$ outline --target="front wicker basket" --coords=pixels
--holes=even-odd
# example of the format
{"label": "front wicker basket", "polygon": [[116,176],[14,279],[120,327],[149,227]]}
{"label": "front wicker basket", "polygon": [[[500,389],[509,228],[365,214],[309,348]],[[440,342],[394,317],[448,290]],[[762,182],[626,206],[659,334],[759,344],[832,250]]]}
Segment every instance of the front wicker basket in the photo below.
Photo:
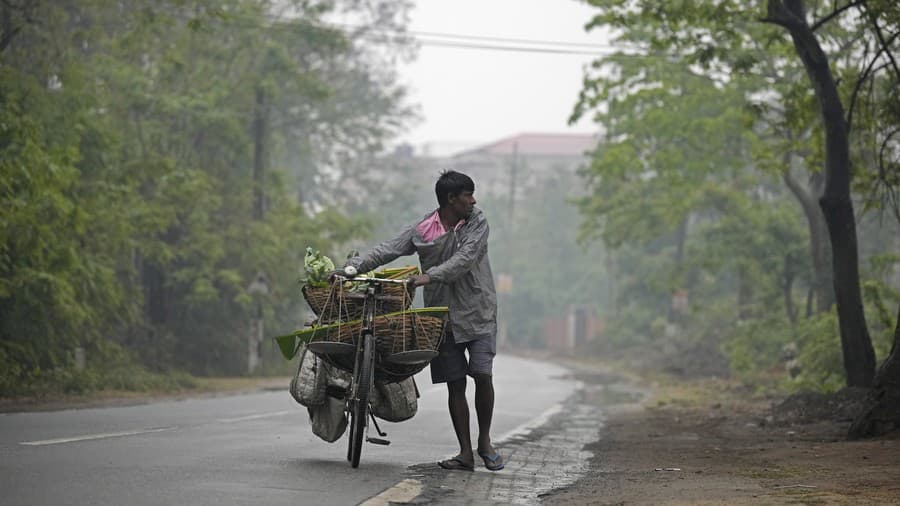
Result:
{"label": "front wicker basket", "polygon": [[[344,289],[340,282],[329,286],[319,287],[308,285],[303,285],[301,291],[305,299],[316,316],[319,324],[325,325],[342,321],[346,322],[361,319],[364,308],[364,297],[357,293]],[[384,314],[398,312],[408,309],[412,303],[412,296],[404,285],[384,285],[382,297],[376,301],[376,314]]]}

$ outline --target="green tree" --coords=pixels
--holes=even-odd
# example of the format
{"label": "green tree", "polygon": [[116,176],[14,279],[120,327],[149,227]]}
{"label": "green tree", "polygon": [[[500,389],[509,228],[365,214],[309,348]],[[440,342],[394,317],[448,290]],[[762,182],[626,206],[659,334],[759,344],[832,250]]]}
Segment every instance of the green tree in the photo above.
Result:
{"label": "green tree", "polygon": [[[359,130],[343,139],[322,133],[316,143],[324,151],[359,138],[384,139],[407,117],[401,88],[372,76],[391,74],[370,60],[349,34],[323,20],[333,11],[355,8],[364,25],[402,23],[405,2],[275,2],[239,0],[224,2],[44,2],[2,3],[0,114],[4,118],[2,168],[4,217],[0,226],[0,312],[3,318],[0,332],[5,388],[32,381],[43,370],[70,367],[72,347],[118,343],[155,369],[185,368],[200,373],[244,372],[249,321],[259,308],[246,289],[258,272],[265,272],[274,285],[262,309],[272,334],[296,327],[303,309],[297,288],[305,246],[328,250],[367,229],[368,222],[321,205],[305,207],[297,199],[296,187],[315,185],[298,176],[328,171],[321,159],[306,160],[317,167],[308,172],[289,155],[315,129]],[[327,115],[351,78],[366,83],[354,86],[365,96],[382,98],[377,107]],[[348,161],[368,155],[379,145],[372,140],[347,154]],[[91,367],[102,365],[102,355],[89,353]]]}
{"label": "green tree", "polygon": [[[686,62],[700,66],[710,76],[735,76],[736,71],[757,72],[764,67],[802,68],[813,80],[800,87],[793,87],[777,93],[786,111],[795,110],[810,93],[828,110],[821,123],[825,135],[821,150],[824,167],[824,196],[821,201],[830,233],[833,254],[832,267],[834,274],[847,380],[850,385],[871,385],[874,363],[871,342],[866,329],[859,286],[855,233],[848,223],[853,221],[849,173],[850,153],[847,137],[847,126],[841,105],[841,92],[853,100],[878,100],[877,94],[864,95],[855,91],[862,84],[849,84],[839,91],[814,31],[845,54],[858,54],[859,44],[867,45],[865,62],[853,58],[853,64],[842,68],[842,76],[856,76],[849,83],[872,83],[873,69],[889,70],[890,66],[881,64],[891,58],[889,47],[893,30],[885,29],[888,35],[878,35],[879,27],[889,26],[896,17],[896,7],[887,2],[852,2],[836,8],[825,2],[812,2],[808,8],[800,2],[719,2],[714,5],[700,2],[644,3],[643,2],[590,2],[601,8],[601,14],[595,18],[595,24],[608,23],[619,27],[640,26],[640,29],[626,30],[626,40],[638,39],[640,47],[651,52],[670,51],[682,55]],[[786,45],[779,33],[757,22],[764,12],[768,12],[768,21],[787,27],[794,41]],[[840,17],[849,9],[860,9],[859,17]],[[879,125],[866,123],[864,130],[875,131]]]}

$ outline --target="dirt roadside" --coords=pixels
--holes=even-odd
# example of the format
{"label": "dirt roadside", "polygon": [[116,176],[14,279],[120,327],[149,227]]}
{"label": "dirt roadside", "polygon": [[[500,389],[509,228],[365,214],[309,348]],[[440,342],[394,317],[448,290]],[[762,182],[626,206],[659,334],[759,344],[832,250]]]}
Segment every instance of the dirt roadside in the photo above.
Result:
{"label": "dirt roadside", "polygon": [[598,441],[585,447],[593,454],[588,473],[575,484],[542,497],[542,505],[635,504],[774,504],[845,505],[900,504],[900,434],[863,441],[848,441],[845,436],[849,421],[821,414],[836,410],[819,397],[785,404],[782,399],[757,397],[725,380],[687,380],[661,377],[654,382],[633,378],[623,383],[640,386],[644,394],[638,401],[623,384],[610,383],[610,374],[601,366],[568,362],[588,391],[587,401],[602,406],[607,416]]}

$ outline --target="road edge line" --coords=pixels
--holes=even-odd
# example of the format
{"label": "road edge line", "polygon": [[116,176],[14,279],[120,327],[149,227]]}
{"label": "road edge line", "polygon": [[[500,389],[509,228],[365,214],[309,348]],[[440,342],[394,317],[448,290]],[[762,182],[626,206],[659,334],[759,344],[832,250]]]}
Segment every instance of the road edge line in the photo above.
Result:
{"label": "road edge line", "polygon": [[[397,504],[408,503],[420,495],[423,489],[422,481],[410,478],[402,480],[379,494],[359,504],[359,506],[388,506],[392,503]],[[563,407],[570,398],[584,388],[584,383],[576,380],[574,393],[562,401],[554,405],[530,420],[510,430],[495,440],[498,446],[514,437],[525,435],[546,423],[554,415],[562,411]],[[410,495],[414,490],[414,494]]]}
{"label": "road edge line", "polygon": [[388,506],[392,503],[397,504],[407,503],[419,496],[423,489],[422,481],[410,478],[401,481],[377,495],[359,504],[359,506]]}

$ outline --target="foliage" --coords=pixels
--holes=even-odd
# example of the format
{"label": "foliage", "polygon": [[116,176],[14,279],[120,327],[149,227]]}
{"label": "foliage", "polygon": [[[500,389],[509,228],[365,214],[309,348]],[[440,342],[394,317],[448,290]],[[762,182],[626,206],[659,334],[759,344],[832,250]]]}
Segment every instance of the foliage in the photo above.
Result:
{"label": "foliage", "polygon": [[[343,162],[367,157],[409,117],[402,89],[394,83],[391,69],[350,35],[323,21],[333,12],[352,8],[366,29],[402,22],[406,2],[360,1],[319,2],[248,0],[208,1],[40,2],[3,3],[4,44],[0,49],[0,236],[0,351],[4,363],[0,395],[53,376],[90,390],[105,382],[120,383],[127,375],[112,370],[135,359],[152,371],[188,370],[202,375],[244,372],[250,319],[261,315],[272,335],[295,328],[303,306],[296,290],[306,244],[326,252],[371,228],[368,218],[344,215],[337,207],[298,201],[298,187],[315,194],[320,187],[317,175],[335,168],[317,156],[298,156],[295,148],[314,140],[317,152],[340,152]],[[76,346],[99,350],[118,345],[126,355],[77,373],[72,368],[72,351]],[[260,272],[270,281],[268,296],[254,296],[246,288]],[[336,105],[353,99],[371,106],[345,109]],[[130,375],[140,377],[141,367],[134,366]]]}
{"label": "foliage", "polygon": [[802,322],[796,331],[799,352],[798,359],[801,369],[799,375],[787,384],[794,390],[817,390],[827,392],[834,392],[846,386],[842,363],[840,339],[836,312],[832,311],[827,313],[822,313]]}
{"label": "foliage", "polygon": [[180,371],[153,372],[138,364],[133,355],[116,344],[106,341],[98,341],[95,346],[86,349],[87,363],[85,369],[77,369],[73,367],[58,367],[50,369],[23,369],[20,362],[7,356],[0,348],[0,364],[4,373],[0,374],[0,391],[5,396],[38,396],[75,395],[109,390],[146,392],[153,391],[168,391],[189,389],[196,386],[196,381],[192,376]]}
{"label": "foliage", "polygon": [[[587,70],[572,120],[588,115],[604,128],[605,140],[582,175],[590,193],[578,202],[582,218],[581,239],[602,242],[610,251],[610,275],[617,292],[609,307],[611,338],[627,343],[651,341],[671,350],[687,343],[720,340],[736,374],[756,377],[780,366],[782,348],[792,342],[797,344],[804,370],[793,384],[833,390],[841,382],[840,349],[833,313],[812,314],[810,302],[803,311],[803,294],[809,302],[819,274],[810,254],[814,221],[790,200],[801,185],[794,182],[789,194],[781,183],[799,179],[791,170],[806,169],[810,182],[807,199],[815,203],[825,151],[816,98],[791,41],[780,28],[761,22],[773,1],[680,2],[676,1],[590,0],[597,12],[587,29],[608,29],[620,50],[596,60]],[[826,18],[838,5],[828,2],[806,2],[811,19],[824,21],[816,27],[839,79],[841,98],[851,105],[854,162],[858,168],[854,187],[869,208],[887,209],[896,184],[896,152],[888,138],[899,123],[891,115],[900,76],[887,51],[879,51],[878,27],[896,41],[897,5],[882,1],[854,3]],[[883,299],[895,289],[883,272],[869,274],[864,286],[867,305],[878,310],[878,333],[883,335],[891,318]],[[887,229],[869,228],[861,232],[861,243],[881,246],[874,256],[898,245],[876,239]],[[669,297],[677,290],[690,295],[690,309],[675,311]]]}

